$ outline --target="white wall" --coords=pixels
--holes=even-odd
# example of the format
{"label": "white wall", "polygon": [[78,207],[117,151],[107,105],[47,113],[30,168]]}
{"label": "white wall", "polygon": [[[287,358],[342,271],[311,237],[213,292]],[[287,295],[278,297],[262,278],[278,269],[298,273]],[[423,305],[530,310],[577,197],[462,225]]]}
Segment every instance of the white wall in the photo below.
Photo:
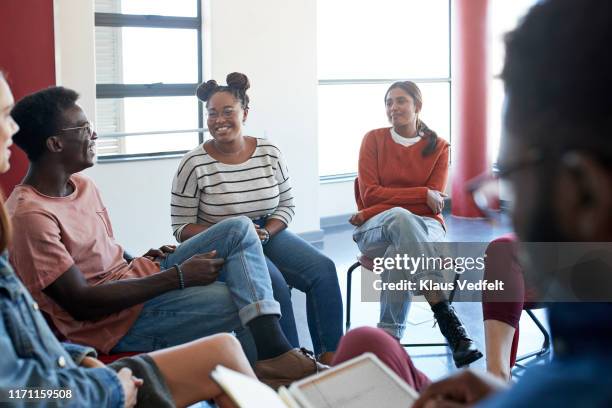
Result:
{"label": "white wall", "polygon": [[[295,232],[319,231],[317,140],[316,14],[316,2],[311,0],[272,0],[260,1],[238,0],[205,0],[205,23],[211,24],[206,28],[205,53],[205,77],[223,82],[227,73],[237,70],[246,73],[251,80],[252,86],[250,93],[252,105],[247,126],[248,134],[268,137],[279,145],[288,162],[298,209],[291,227]],[[129,250],[138,253],[150,247],[172,241],[169,218],[170,184],[179,159],[163,159],[120,163],[99,164],[86,172],[98,184],[111,215],[116,236]],[[58,83],[75,89],[82,95],[81,104],[91,118],[95,115],[95,69],[93,0],[55,0],[56,12],[56,47],[58,70]]]}
{"label": "white wall", "polygon": [[250,97],[251,105],[247,127],[248,133],[255,136],[265,136],[278,144],[288,163],[297,207],[292,229],[299,232],[319,229],[318,201],[317,120],[316,29],[316,0],[267,0],[263,1],[241,0],[211,0],[210,5],[211,59],[212,78],[224,83],[226,74],[235,71],[246,73],[251,81]]}

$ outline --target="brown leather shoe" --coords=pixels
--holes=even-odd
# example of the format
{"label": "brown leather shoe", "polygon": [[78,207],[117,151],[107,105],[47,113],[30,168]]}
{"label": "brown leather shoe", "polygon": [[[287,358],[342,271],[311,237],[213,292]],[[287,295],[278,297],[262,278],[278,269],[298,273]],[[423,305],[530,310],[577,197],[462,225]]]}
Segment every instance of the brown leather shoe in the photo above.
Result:
{"label": "brown leather shoe", "polygon": [[312,354],[306,350],[295,348],[275,358],[257,361],[254,369],[255,373],[259,380],[276,390],[281,386],[287,386],[293,382],[329,368],[328,366],[318,363]]}

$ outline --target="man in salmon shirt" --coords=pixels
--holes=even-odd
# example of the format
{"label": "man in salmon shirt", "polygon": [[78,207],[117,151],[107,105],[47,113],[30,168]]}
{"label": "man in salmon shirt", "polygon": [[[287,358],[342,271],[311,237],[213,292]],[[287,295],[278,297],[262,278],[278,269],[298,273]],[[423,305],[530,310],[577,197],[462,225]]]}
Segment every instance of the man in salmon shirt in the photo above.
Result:
{"label": "man in salmon shirt", "polygon": [[77,105],[78,93],[62,87],[54,87],[29,95],[17,103],[11,114],[21,129],[14,137],[15,143],[25,151],[31,163],[25,179],[14,190],[6,204],[16,229],[10,251],[12,263],[26,286],[61,334],[72,342],[89,345],[103,352],[151,351],[180,344],[219,332],[236,332],[243,345],[255,344],[260,372],[268,373],[262,381],[284,378],[296,380],[317,371],[321,367],[300,349],[293,349],[279,326],[280,307],[273,297],[270,278],[259,239],[251,221],[243,216],[220,222],[176,247],[168,246],[150,250],[143,256],[127,260],[124,250],[115,240],[109,216],[94,182],[80,172],[94,165],[96,134],[82,109]]}

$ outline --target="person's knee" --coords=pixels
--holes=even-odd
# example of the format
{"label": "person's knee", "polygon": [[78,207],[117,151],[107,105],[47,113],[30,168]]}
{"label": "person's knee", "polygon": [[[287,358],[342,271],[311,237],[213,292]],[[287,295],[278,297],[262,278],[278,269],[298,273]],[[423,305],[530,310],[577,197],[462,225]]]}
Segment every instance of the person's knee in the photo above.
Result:
{"label": "person's knee", "polygon": [[342,337],[337,352],[342,361],[358,356],[366,352],[372,352],[377,355],[383,350],[392,349],[397,342],[393,337],[381,329],[372,327],[360,327],[351,330]]}
{"label": "person's knee", "polygon": [[385,339],[390,336],[383,330],[378,328],[365,326],[350,330],[345,336],[345,340],[350,341],[354,343],[361,344],[377,344],[381,339]]}
{"label": "person's knee", "polygon": [[329,258],[325,256],[321,256],[318,266],[318,268],[324,276],[325,279],[337,280],[337,273],[335,263]]}
{"label": "person's knee", "polygon": [[250,218],[241,215],[224,220],[223,222],[227,223],[230,228],[233,229],[239,230],[254,229],[252,220]]}
{"label": "person's knee", "polygon": [[243,354],[242,349],[240,342],[233,335],[226,333],[220,333],[208,337],[206,343],[206,352],[211,355],[224,356],[234,356]]}
{"label": "person's knee", "polygon": [[245,216],[237,216],[222,221],[226,224],[230,236],[241,241],[250,240],[258,240],[258,237],[251,219]]}
{"label": "person's knee", "polygon": [[414,224],[416,216],[410,211],[406,209],[399,207],[394,207],[388,211],[387,224],[390,226],[397,226],[403,229],[410,227]]}
{"label": "person's knee", "polygon": [[331,259],[322,254],[320,254],[316,262],[311,266],[311,271],[315,272],[310,275],[314,278],[310,280],[310,285],[321,284],[325,285],[326,287],[330,287],[334,285],[338,285],[338,277],[335,264]]}

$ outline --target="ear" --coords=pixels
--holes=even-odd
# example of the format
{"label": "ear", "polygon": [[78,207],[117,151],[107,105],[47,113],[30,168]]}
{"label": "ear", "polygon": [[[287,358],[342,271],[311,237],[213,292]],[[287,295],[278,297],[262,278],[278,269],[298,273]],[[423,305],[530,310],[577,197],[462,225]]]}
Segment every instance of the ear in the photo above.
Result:
{"label": "ear", "polygon": [[569,153],[562,158],[563,170],[557,185],[557,204],[561,218],[561,222],[566,228],[574,230],[572,235],[586,241],[608,241],[611,237],[612,215],[612,178],[608,169],[590,155],[583,153]]}
{"label": "ear", "polygon": [[56,136],[52,136],[48,138],[47,137],[46,144],[47,148],[50,152],[54,153],[58,153],[62,151],[63,150],[63,146],[62,142],[60,138]]}
{"label": "ear", "polygon": [[245,123],[248,116],[249,110],[249,108],[245,108],[244,110],[243,108],[243,115],[242,122]]}

